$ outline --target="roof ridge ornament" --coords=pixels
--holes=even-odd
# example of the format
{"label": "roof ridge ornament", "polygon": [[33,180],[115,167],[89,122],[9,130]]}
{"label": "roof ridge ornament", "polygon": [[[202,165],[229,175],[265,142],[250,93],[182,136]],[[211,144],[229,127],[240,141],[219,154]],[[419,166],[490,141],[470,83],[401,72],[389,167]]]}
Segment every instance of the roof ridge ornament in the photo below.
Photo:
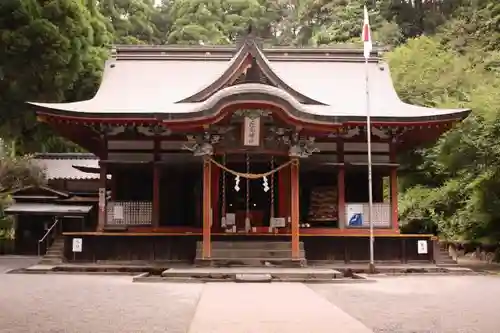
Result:
{"label": "roof ridge ornament", "polygon": [[247,28],[247,36],[253,36],[251,35],[255,36],[254,29],[253,21],[251,20],[250,19],[249,24]]}
{"label": "roof ridge ornament", "polygon": [[255,45],[256,47],[261,48],[263,47],[263,42],[262,38],[258,37],[256,33],[256,29],[253,20],[249,20],[248,25],[246,29],[246,32],[236,39],[236,45],[238,50],[242,48],[245,44],[249,46]]}

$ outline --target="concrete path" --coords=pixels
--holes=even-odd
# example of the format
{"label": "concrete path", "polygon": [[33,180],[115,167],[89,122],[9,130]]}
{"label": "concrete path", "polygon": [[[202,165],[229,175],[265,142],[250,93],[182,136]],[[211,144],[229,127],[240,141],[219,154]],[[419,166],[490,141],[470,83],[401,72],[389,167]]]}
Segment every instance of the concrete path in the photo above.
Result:
{"label": "concrete path", "polygon": [[302,284],[285,283],[275,284],[211,283],[213,284],[206,284],[188,333],[219,333],[223,332],[240,333],[330,333],[334,331],[346,333],[368,333],[372,331],[355,319]]}

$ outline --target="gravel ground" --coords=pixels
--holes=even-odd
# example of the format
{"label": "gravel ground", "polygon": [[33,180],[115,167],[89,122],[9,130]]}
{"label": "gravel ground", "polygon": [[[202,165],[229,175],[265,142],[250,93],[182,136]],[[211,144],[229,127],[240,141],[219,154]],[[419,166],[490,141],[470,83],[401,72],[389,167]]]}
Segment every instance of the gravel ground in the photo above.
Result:
{"label": "gravel ground", "polygon": [[[196,284],[132,284],[130,276],[39,275],[0,274],[0,333],[8,333],[123,333],[157,332],[182,333],[186,332],[191,321],[203,286]],[[0,272],[5,271],[8,264],[0,258]]]}
{"label": "gravel ground", "polygon": [[[182,333],[187,332],[196,310],[201,294],[208,286],[199,284],[132,283],[130,276],[41,275],[1,274],[9,269],[22,267],[32,264],[33,259],[0,258],[0,333],[32,333],[95,333],[126,333],[157,332]],[[376,332],[407,333],[473,333],[500,333],[500,276],[409,276],[380,278],[377,283],[359,284],[308,285],[319,297],[323,297]],[[221,299],[235,297],[235,290],[219,285]],[[300,306],[300,295],[289,295],[289,299]],[[251,291],[252,285],[238,284],[239,289]],[[339,332],[349,333],[337,326]],[[308,308],[301,311],[315,311]]]}
{"label": "gravel ground", "polygon": [[[40,259],[39,257],[14,256],[0,256],[0,274],[8,271],[14,269],[25,268],[29,266],[34,265],[41,260]],[[1,282],[1,278],[0,276],[0,280]]]}
{"label": "gravel ground", "polygon": [[500,278],[493,276],[407,276],[405,277],[381,278],[377,283],[363,284],[337,285],[310,285],[312,289],[369,327],[375,332],[408,333],[500,333]]}

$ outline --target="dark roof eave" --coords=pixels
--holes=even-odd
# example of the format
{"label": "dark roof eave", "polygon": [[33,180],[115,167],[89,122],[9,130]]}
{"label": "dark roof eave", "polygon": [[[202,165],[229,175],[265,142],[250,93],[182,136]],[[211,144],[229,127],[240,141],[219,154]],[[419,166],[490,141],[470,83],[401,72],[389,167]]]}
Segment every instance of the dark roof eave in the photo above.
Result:
{"label": "dark roof eave", "polygon": [[[184,122],[197,121],[201,118],[215,116],[215,108],[213,107],[207,110],[189,113],[118,113],[114,114],[106,113],[91,113],[75,111],[51,109],[40,107],[41,110],[36,113],[58,117],[63,117],[69,120],[97,122],[139,122],[152,123],[173,120],[177,122]],[[431,116],[399,117],[387,117],[371,116],[371,122],[375,125],[397,125],[408,126],[431,123],[443,123],[448,122],[461,121],[468,117],[472,109],[458,109],[453,113]],[[302,120],[316,123],[335,124],[366,125],[366,116],[341,116],[319,115],[296,110],[293,115]],[[258,99],[255,103],[259,103]]]}
{"label": "dark roof eave", "polygon": [[[410,126],[418,124],[437,123],[445,123],[450,122],[461,121],[468,117],[472,109],[457,109],[456,112],[451,113],[432,116],[399,117],[371,117],[371,122],[378,125],[391,124],[405,125]],[[348,124],[358,125],[362,125],[366,124],[366,117],[356,116],[358,117],[350,117],[350,120],[344,122]]]}
{"label": "dark roof eave", "polygon": [[[38,109],[35,111],[38,116],[46,116],[63,117],[67,120],[73,120],[77,121],[84,120],[113,121],[115,121],[120,119],[128,121],[153,122],[151,123],[156,122],[157,118],[154,113],[108,113],[104,112],[100,113],[92,113],[84,111],[77,111],[51,108],[42,106],[35,105],[28,103],[32,107]],[[65,105],[62,102],[61,105]]]}
{"label": "dark roof eave", "polygon": [[73,165],[73,169],[74,168],[82,172],[88,173],[91,174],[99,174],[100,172],[100,167],[93,167],[83,166]]}

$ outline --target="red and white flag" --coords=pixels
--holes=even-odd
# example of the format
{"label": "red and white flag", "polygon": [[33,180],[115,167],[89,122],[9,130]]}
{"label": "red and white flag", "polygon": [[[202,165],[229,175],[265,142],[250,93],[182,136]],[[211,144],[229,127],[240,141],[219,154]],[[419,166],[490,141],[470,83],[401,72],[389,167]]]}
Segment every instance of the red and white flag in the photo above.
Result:
{"label": "red and white flag", "polygon": [[364,55],[365,59],[368,59],[372,50],[372,41],[370,27],[369,20],[368,11],[366,6],[364,6],[364,21],[362,33],[362,38],[364,45]]}

